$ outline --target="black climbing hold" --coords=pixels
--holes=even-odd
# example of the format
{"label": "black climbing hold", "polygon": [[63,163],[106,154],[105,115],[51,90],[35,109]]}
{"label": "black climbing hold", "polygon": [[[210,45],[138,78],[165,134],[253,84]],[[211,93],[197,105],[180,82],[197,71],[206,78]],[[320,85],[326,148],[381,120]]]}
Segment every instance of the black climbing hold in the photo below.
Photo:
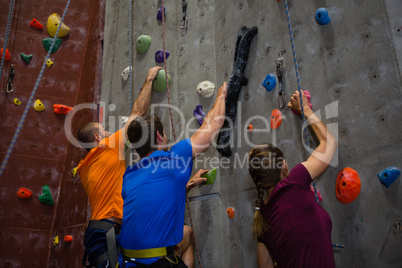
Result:
{"label": "black climbing hold", "polygon": [[226,106],[225,111],[226,117],[222,129],[219,134],[217,142],[217,149],[224,157],[230,157],[232,153],[230,146],[230,133],[236,118],[237,104],[241,88],[247,80],[244,75],[244,71],[247,64],[251,41],[258,32],[258,28],[256,26],[248,28],[245,26],[239,29],[236,43],[233,70],[227,86],[228,92],[226,100]]}

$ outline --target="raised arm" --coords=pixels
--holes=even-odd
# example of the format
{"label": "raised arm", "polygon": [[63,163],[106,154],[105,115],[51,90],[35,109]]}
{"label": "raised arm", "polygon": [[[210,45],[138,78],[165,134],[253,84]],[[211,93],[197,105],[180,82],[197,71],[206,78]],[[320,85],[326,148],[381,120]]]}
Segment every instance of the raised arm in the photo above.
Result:
{"label": "raised arm", "polygon": [[152,92],[152,84],[157,74],[161,68],[162,67],[157,66],[150,69],[149,70],[141,91],[135,102],[134,102],[130,116],[123,129],[124,137],[124,141],[127,141],[127,128],[131,122],[132,121],[138,116],[142,116],[145,115],[148,109],[151,102]]}
{"label": "raised arm", "polygon": [[[311,127],[318,139],[320,143],[308,159],[308,160],[302,163],[306,168],[309,172],[312,179],[313,179],[322,173],[327,167],[331,161],[333,157],[337,147],[337,142],[335,138],[327,128],[323,122],[318,118],[310,107],[309,107],[307,99],[303,91],[302,92],[303,104],[304,112],[307,122]],[[288,107],[293,109],[301,113],[300,98],[297,90],[290,99]]]}
{"label": "raised arm", "polygon": [[212,109],[208,113],[204,119],[204,121],[200,128],[192,135],[191,140],[193,152],[193,158],[199,154],[205,152],[209,147],[223,125],[225,116],[225,102],[227,95],[227,84],[226,82],[218,89],[217,97],[214,104]]}
{"label": "raised arm", "polygon": [[270,253],[264,244],[260,242],[258,242],[257,249],[257,258],[258,268],[273,268],[275,267]]}

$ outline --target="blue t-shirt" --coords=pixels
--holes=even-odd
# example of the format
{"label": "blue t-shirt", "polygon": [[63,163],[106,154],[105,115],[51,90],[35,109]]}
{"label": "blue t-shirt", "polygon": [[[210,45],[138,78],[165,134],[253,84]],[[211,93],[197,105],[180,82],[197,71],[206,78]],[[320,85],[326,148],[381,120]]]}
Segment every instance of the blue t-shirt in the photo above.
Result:
{"label": "blue t-shirt", "polygon": [[[133,166],[128,167],[123,177],[122,197],[124,201],[123,212],[123,221],[119,238],[119,242],[122,248],[136,250],[173,246],[179,243],[183,237],[183,232],[186,196],[186,185],[191,175],[193,162],[192,153],[192,148],[190,139],[186,139],[175,144],[170,151],[155,151],[148,157],[143,158],[140,162]],[[159,259],[157,258],[135,260],[147,264],[149,264]]]}

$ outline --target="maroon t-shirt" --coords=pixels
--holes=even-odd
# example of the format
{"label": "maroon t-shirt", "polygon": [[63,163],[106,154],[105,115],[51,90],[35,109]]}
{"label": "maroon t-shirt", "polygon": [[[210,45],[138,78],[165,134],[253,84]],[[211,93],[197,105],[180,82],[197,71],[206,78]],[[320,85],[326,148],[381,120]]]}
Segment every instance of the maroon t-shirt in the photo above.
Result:
{"label": "maroon t-shirt", "polygon": [[302,164],[298,164],[291,171],[288,177],[282,181],[275,187],[270,196],[266,206],[263,201],[260,208],[263,216],[268,225],[268,229],[258,241],[264,243],[278,264],[278,267],[283,268],[289,267],[328,268],[335,267],[331,238],[332,223],[329,215],[315,200],[310,188],[310,184],[312,180],[310,174]]}

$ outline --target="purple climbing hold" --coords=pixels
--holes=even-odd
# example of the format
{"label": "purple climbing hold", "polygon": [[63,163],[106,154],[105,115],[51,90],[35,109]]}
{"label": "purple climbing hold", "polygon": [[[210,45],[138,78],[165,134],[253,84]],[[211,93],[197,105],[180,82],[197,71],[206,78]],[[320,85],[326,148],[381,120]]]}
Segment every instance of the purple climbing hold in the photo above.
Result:
{"label": "purple climbing hold", "polygon": [[[157,20],[162,21],[162,6],[158,9],[157,16]],[[165,11],[166,10],[164,7],[164,16],[166,14]]]}
{"label": "purple climbing hold", "polygon": [[207,115],[203,112],[202,107],[202,105],[200,104],[198,105],[197,105],[195,110],[193,111],[193,115],[195,116],[198,121],[199,124],[202,125],[205,117]]}
{"label": "purple climbing hold", "polygon": [[[155,61],[159,63],[163,63],[164,62],[163,51],[164,50],[158,50],[155,54]],[[165,51],[166,59],[167,60],[170,54],[169,52]]]}

